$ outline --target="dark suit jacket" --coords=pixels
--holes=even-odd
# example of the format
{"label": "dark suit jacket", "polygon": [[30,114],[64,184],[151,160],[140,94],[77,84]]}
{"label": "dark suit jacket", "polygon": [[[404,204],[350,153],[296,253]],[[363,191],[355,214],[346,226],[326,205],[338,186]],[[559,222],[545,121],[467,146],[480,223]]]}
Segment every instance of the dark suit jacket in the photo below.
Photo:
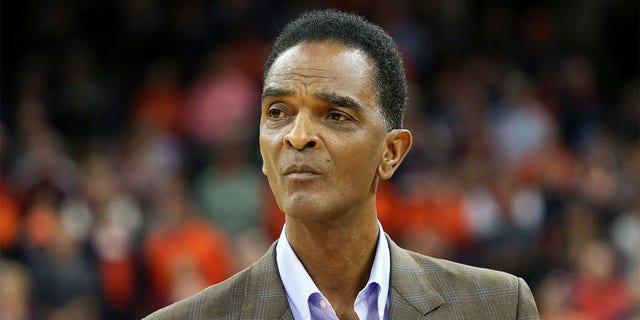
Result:
{"label": "dark suit jacket", "polygon": [[[539,319],[534,300],[530,290],[523,280],[507,273],[472,267],[415,253],[401,248],[388,238],[390,248],[391,262],[390,288],[389,295],[390,319]],[[284,288],[278,273],[274,243],[263,257],[250,267],[221,283],[214,285],[191,297],[159,310],[145,318],[150,320],[189,319],[293,319]]]}

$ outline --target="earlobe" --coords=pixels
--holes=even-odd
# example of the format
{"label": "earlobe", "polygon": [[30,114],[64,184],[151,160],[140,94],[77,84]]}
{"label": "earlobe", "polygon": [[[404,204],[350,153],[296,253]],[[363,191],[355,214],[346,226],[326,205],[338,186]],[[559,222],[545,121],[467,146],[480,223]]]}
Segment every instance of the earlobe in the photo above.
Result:
{"label": "earlobe", "polygon": [[409,130],[403,129],[394,129],[385,135],[385,149],[383,153],[382,158],[378,167],[378,175],[381,180],[386,180],[392,177],[396,170],[400,165],[411,147],[412,141],[412,136]]}

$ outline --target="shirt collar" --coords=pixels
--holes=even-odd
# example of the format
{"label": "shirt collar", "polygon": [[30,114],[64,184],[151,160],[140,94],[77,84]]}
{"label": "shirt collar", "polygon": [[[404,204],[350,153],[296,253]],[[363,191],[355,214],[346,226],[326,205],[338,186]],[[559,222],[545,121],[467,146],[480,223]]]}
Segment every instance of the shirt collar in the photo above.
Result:
{"label": "shirt collar", "polygon": [[[278,242],[276,246],[276,258],[279,274],[284,286],[289,304],[295,319],[310,319],[309,298],[316,293],[321,293],[309,275],[291,247],[288,241],[284,226]],[[358,295],[359,299],[367,290],[371,290],[372,284],[375,283],[380,289],[378,293],[377,301],[378,319],[384,318],[388,297],[390,273],[390,254],[387,240],[382,227],[378,221],[379,233],[375,255],[369,279],[362,291]]]}
{"label": "shirt collar", "polygon": [[390,281],[390,252],[388,243],[381,224],[378,221],[379,231],[378,241],[377,244],[376,253],[367,285],[365,289],[372,283],[377,283],[380,288],[377,304],[379,316],[378,319],[383,319],[387,303]]}

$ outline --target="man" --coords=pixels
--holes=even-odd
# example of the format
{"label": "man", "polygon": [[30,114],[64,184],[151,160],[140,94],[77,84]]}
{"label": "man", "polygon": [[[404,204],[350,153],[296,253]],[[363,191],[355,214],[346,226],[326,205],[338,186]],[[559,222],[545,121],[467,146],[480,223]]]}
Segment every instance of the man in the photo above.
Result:
{"label": "man", "polygon": [[152,314],[148,319],[538,319],[532,294],[523,280],[505,273],[466,266],[425,256],[402,249],[384,234],[376,214],[376,189],[379,181],[390,179],[411,147],[412,137],[409,131],[402,128],[403,111],[406,104],[406,81],[398,51],[392,39],[380,28],[355,15],[328,10],[308,13],[287,25],[275,42],[273,50],[265,66],[259,141],[265,174],[279,206],[286,215],[286,223],[280,238],[258,262],[226,281],[211,287],[194,296]]}

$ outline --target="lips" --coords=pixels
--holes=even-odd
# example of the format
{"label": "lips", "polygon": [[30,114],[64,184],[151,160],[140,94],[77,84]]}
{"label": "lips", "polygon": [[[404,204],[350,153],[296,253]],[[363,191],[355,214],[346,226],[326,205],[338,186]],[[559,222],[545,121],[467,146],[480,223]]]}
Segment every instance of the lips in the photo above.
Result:
{"label": "lips", "polygon": [[302,165],[291,165],[285,168],[284,173],[285,176],[309,176],[318,175],[322,172],[316,168],[312,166],[304,164],[300,164]]}

